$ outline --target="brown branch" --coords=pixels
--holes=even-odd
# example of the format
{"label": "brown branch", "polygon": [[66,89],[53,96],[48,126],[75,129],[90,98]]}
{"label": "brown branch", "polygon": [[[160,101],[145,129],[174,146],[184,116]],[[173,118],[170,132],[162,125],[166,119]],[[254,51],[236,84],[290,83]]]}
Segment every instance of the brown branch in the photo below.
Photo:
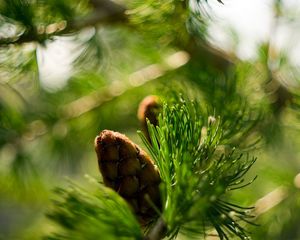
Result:
{"label": "brown branch", "polygon": [[288,197],[288,190],[283,186],[279,186],[281,187],[278,187],[274,190],[258,200],[257,200],[255,205],[254,214],[256,218],[265,213],[266,212],[267,212],[279,204]]}
{"label": "brown branch", "polygon": [[31,42],[42,42],[55,36],[73,33],[80,30],[88,27],[95,26],[101,23],[114,23],[121,22],[123,23],[127,21],[127,17],[125,13],[126,8],[109,0],[89,0],[94,9],[90,14],[82,18],[78,19],[74,19],[68,22],[64,21],[58,23],[54,23],[44,27],[24,29],[26,30],[21,35],[7,38],[0,38],[0,45],[17,44],[21,44]]}
{"label": "brown branch", "polygon": [[[29,42],[39,42],[43,43],[45,40],[53,38],[53,37],[67,34],[71,34],[87,27],[95,26],[101,23],[110,24],[121,23],[128,22],[128,14],[125,7],[110,0],[88,0],[95,10],[88,15],[79,19],[74,19],[68,22],[64,21],[51,24],[43,28],[34,29],[27,29],[22,35],[9,38],[0,38],[0,45],[15,44],[21,44]],[[190,55],[193,62],[195,62],[203,67],[213,68],[222,72],[227,71],[230,66],[234,65],[236,58],[223,51],[212,46],[207,42],[203,40],[199,41],[191,35],[187,44],[179,43],[175,43],[176,47],[185,51]]]}
{"label": "brown branch", "polygon": [[89,15],[84,18],[79,19],[72,22],[70,24],[69,28],[73,30],[79,30],[88,26],[94,26],[100,23],[116,23],[118,22],[123,23],[128,20],[126,14],[125,15],[126,8],[123,6],[113,2],[109,0],[90,0],[90,2],[93,6],[94,7],[94,11]]}

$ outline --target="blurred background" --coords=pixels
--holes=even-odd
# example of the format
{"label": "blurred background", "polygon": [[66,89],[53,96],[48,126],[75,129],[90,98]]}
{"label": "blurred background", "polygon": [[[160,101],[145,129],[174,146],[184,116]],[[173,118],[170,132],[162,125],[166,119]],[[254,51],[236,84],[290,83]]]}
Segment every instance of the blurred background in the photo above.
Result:
{"label": "blurred background", "polygon": [[[164,95],[164,88],[183,84],[186,90],[195,89],[199,91],[204,102],[213,107],[216,114],[224,118],[246,112],[245,121],[260,117],[250,136],[259,136],[260,142],[252,148],[251,154],[257,156],[258,160],[249,175],[259,177],[252,185],[238,192],[232,198],[245,205],[256,205],[257,223],[261,226],[250,228],[253,239],[295,240],[300,239],[300,134],[300,71],[300,1],[293,0],[223,0],[223,4],[216,0],[172,1],[136,1],[54,0],[0,0],[0,7],[0,239],[39,239],[54,228],[45,216],[50,207],[54,187],[67,185],[67,178],[84,184],[86,174],[100,179],[93,143],[95,136],[105,128],[124,133],[135,142],[142,145],[136,132],[141,127],[136,116],[139,103],[147,94]],[[244,140],[251,142],[251,137]]]}

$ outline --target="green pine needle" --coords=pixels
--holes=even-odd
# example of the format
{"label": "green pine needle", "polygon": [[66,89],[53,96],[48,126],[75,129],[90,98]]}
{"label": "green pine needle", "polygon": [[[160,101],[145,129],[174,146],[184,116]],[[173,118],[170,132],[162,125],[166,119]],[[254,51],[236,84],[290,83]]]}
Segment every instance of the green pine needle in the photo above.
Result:
{"label": "green pine needle", "polygon": [[226,201],[226,192],[244,187],[251,183],[244,183],[244,176],[256,160],[238,153],[238,149],[233,148],[227,153],[219,150],[220,145],[224,142],[228,142],[227,136],[231,136],[230,129],[224,129],[221,118],[211,116],[201,108],[198,102],[180,98],[174,103],[164,104],[162,112],[159,117],[159,126],[155,127],[148,122],[148,128],[151,138],[152,146],[140,132],[140,134],[157,165],[162,179],[161,190],[163,205],[162,217],[168,226],[167,237],[170,239],[175,238],[180,229],[185,233],[204,234],[209,228],[214,227],[221,239],[228,239],[233,234],[241,239],[246,239],[248,234],[240,222],[250,222],[250,209],[246,209]]}
{"label": "green pine needle", "polygon": [[[159,118],[159,126],[155,127],[148,122],[149,131],[151,138],[151,145],[141,133],[140,134],[159,169],[162,181],[161,188],[161,196],[163,208],[160,215],[167,227],[165,235],[168,239],[174,239],[179,232],[192,236],[206,235],[214,229],[221,239],[229,239],[232,235],[244,239],[248,239],[248,233],[244,228],[244,224],[252,224],[251,208],[245,208],[231,202],[228,197],[228,192],[242,188],[250,184],[253,180],[245,183],[244,178],[256,159],[239,153],[239,149],[235,148],[225,151],[220,148],[224,142],[229,142],[227,134],[231,129],[223,129],[222,118],[210,116],[197,101],[191,101],[175,95],[173,102],[165,103]],[[97,184],[97,189],[95,193],[81,188],[72,184],[69,189],[58,189],[59,199],[55,204],[54,210],[49,214],[49,218],[56,222],[62,229],[46,239],[98,239],[142,239],[143,235],[139,224],[127,204],[117,193],[112,190]],[[151,227],[155,228],[155,224]]]}
{"label": "green pine needle", "polygon": [[54,201],[54,210],[48,214],[48,217],[62,228],[44,239],[59,240],[65,239],[80,240],[109,239],[107,240],[128,239],[142,239],[143,237],[140,226],[128,205],[115,191],[105,187],[101,184],[96,184],[97,188],[96,191],[88,191],[72,183],[68,189],[58,188],[56,192],[58,196],[58,200]]}

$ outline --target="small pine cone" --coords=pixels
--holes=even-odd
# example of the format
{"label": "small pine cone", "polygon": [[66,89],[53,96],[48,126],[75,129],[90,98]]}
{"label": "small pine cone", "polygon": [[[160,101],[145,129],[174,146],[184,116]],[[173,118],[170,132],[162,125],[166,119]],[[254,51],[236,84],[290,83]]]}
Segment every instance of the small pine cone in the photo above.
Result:
{"label": "small pine cone", "polygon": [[138,109],[138,113],[137,115],[139,120],[141,124],[142,130],[148,141],[151,143],[151,141],[147,126],[147,118],[150,122],[150,123],[157,127],[158,123],[158,115],[160,111],[161,107],[161,105],[157,96],[150,95],[150,96],[145,97],[141,102]]}
{"label": "small pine cone", "polygon": [[160,195],[159,190],[160,176],[158,170],[148,155],[137,145],[124,135],[110,130],[103,130],[95,139],[95,149],[97,154],[99,167],[105,185],[113,189],[117,192],[127,201],[134,211],[142,224],[145,224],[155,217],[156,213],[153,208],[153,204],[159,209],[161,209]]}

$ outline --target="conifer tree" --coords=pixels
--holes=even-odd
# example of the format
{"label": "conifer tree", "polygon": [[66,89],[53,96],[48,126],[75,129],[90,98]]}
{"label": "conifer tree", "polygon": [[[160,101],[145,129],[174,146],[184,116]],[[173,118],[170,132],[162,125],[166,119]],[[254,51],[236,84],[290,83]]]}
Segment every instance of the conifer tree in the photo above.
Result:
{"label": "conifer tree", "polygon": [[[228,1],[214,0],[123,1],[101,0],[0,0],[0,159],[0,221],[5,223],[0,229],[0,239],[135,239],[155,240],[164,239],[298,239],[300,235],[297,225],[300,216],[293,214],[299,210],[299,162],[299,153],[295,146],[299,141],[299,74],[288,53],[280,52],[274,42],[275,36],[259,46],[257,59],[246,61],[239,59],[237,55],[218,48],[209,41],[209,24],[215,21],[211,3],[225,8]],[[73,49],[70,54],[70,72],[65,85],[50,90],[43,83],[43,67],[51,54],[46,51],[60,42]],[[273,0],[273,34],[287,18],[291,24],[300,20],[296,13],[280,0]],[[69,182],[62,180],[62,176],[68,176]],[[59,66],[55,71],[59,72],[65,66]],[[81,180],[85,173],[87,180]]]}

